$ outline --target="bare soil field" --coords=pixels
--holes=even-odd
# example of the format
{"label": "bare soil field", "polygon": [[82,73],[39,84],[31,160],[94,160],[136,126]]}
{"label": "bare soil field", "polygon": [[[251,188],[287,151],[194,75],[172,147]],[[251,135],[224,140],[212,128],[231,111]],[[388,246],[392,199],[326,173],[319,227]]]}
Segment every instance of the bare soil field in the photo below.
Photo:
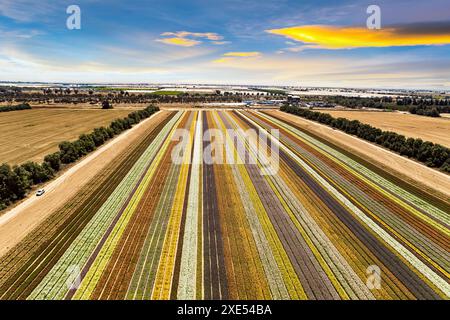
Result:
{"label": "bare soil field", "polygon": [[334,117],[343,117],[352,120],[358,120],[362,122],[387,131],[393,131],[397,133],[402,134],[408,137],[419,138],[446,146],[446,147],[450,147],[450,119],[446,118],[434,118],[409,114],[405,114],[397,112],[381,112],[359,111],[347,111],[319,110],[330,114]]}
{"label": "bare soil field", "polygon": [[318,123],[279,111],[269,111],[266,113],[281,119],[294,123],[303,129],[329,141],[334,144],[348,151],[385,170],[414,185],[421,187],[430,193],[438,195],[447,201],[450,197],[450,176],[436,170],[427,167],[419,163],[399,155],[353,136],[347,134]]}
{"label": "bare soil field", "polygon": [[0,143],[0,163],[7,163],[12,165],[30,161],[41,162],[44,156],[57,150],[60,142],[67,140],[76,140],[80,134],[89,132],[96,127],[108,125],[112,120],[123,117],[130,113],[130,110],[121,109],[105,110],[96,109],[92,110],[88,110],[64,108],[53,108],[48,108],[0,113],[0,135],[3,139]]}

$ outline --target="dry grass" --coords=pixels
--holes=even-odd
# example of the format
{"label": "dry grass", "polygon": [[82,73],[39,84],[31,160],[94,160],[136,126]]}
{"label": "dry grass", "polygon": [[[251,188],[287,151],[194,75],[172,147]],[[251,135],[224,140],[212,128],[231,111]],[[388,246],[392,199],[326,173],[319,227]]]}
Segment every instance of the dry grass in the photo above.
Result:
{"label": "dry grass", "polygon": [[63,141],[77,139],[80,134],[90,132],[93,128],[107,125],[113,120],[121,117],[125,117],[130,111],[125,109],[119,110],[104,110],[96,109],[92,110],[65,108],[46,108],[44,109],[38,109],[0,113],[0,135],[2,138],[0,144],[0,163],[19,164],[28,161],[34,161],[38,162],[42,161],[44,156],[58,150],[58,144]]}
{"label": "dry grass", "polygon": [[347,111],[319,110],[322,112],[326,112],[330,114],[334,117],[343,117],[352,120],[358,120],[384,130],[391,131],[404,135],[408,137],[419,138],[446,146],[450,148],[450,119],[446,118],[434,118],[401,113],[397,112],[382,112],[360,111]]}

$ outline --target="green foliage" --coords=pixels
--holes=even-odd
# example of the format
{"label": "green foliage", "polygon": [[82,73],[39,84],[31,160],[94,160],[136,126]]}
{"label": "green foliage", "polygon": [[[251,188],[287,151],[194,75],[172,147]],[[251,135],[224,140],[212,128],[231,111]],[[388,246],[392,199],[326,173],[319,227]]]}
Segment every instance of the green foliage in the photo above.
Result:
{"label": "green foliage", "polygon": [[32,109],[30,105],[26,103],[22,104],[14,106],[6,106],[0,107],[0,112],[7,112],[12,111],[27,110]]}
{"label": "green foliage", "polygon": [[33,184],[41,183],[47,181],[53,177],[54,171],[46,162],[41,165],[33,162],[28,162],[24,164],[13,168],[6,164],[2,164],[0,167],[0,210],[6,208],[7,206],[15,201],[22,199]]}
{"label": "green foliage", "polygon": [[436,107],[431,107],[420,105],[422,106],[413,106],[409,107],[409,111],[411,114],[415,114],[424,116],[435,117],[440,117],[440,113]]}
{"label": "green foliage", "polygon": [[388,110],[394,110],[407,111],[413,114],[432,117],[440,117],[440,113],[450,113],[450,100],[446,99],[435,99],[430,97],[426,98],[410,97],[399,97],[395,99],[391,97],[374,97],[370,98],[354,97],[331,96],[329,97],[324,97],[325,100],[334,104],[344,106],[350,108],[374,108]]}
{"label": "green foliage", "polygon": [[26,162],[19,167],[21,167],[26,171],[27,171],[29,175],[28,178],[31,184],[37,184],[45,182],[52,178],[54,173],[51,167],[46,163],[45,162],[41,165],[34,162]]}
{"label": "green foliage", "polygon": [[48,163],[49,166],[56,172],[60,170],[61,166],[61,154],[60,152],[56,152],[52,154],[50,154],[44,157],[44,162]]}
{"label": "green foliage", "polygon": [[113,109],[113,107],[111,103],[107,100],[106,100],[102,102],[102,109]]}
{"label": "green foliage", "polygon": [[65,141],[61,143],[60,142],[59,147],[61,156],[60,157],[62,163],[66,164],[71,163],[75,161],[79,158],[79,152],[76,148],[75,144],[71,142]]}
{"label": "green foliage", "polygon": [[349,134],[355,135],[365,140],[375,143],[400,154],[414,159],[423,163],[430,167],[439,168],[446,172],[450,172],[450,149],[438,144],[427,141],[422,141],[421,139],[407,138],[394,132],[386,131],[362,123],[357,120],[349,120],[345,118],[335,118],[328,114],[309,110],[286,105],[279,110],[303,117],[310,120],[316,121],[321,123],[343,131]]}

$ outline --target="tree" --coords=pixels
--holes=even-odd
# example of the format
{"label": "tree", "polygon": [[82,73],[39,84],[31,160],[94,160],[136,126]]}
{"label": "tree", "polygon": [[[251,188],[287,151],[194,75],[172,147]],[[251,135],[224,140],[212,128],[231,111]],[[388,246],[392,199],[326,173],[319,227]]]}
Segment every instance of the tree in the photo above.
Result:
{"label": "tree", "polygon": [[13,169],[14,174],[10,176],[10,180],[9,187],[11,192],[19,199],[23,198],[26,194],[27,190],[31,187],[32,183],[30,179],[30,173],[27,171],[21,166],[15,166]]}
{"label": "tree", "polygon": [[30,161],[23,164],[20,166],[29,173],[29,177],[30,181],[34,184],[38,184],[46,181],[50,179],[53,175],[53,171],[49,165],[49,164],[44,162],[42,165]]}
{"label": "tree", "polygon": [[86,152],[88,153],[93,151],[94,149],[95,151],[96,146],[93,138],[92,135],[88,134],[82,134],[81,136],[80,134],[79,140],[78,140],[83,147]]}
{"label": "tree", "polygon": [[102,103],[102,109],[113,109],[113,107],[108,100],[104,100]]}
{"label": "tree", "polygon": [[61,143],[60,142],[59,146],[61,157],[60,155],[61,162],[66,164],[71,163],[75,161],[79,158],[78,154],[78,150],[76,150],[75,145],[70,142],[66,141]]}
{"label": "tree", "polygon": [[59,171],[61,167],[61,153],[59,152],[55,152],[55,153],[45,156],[44,161],[45,162],[49,164],[51,168],[55,171]]}

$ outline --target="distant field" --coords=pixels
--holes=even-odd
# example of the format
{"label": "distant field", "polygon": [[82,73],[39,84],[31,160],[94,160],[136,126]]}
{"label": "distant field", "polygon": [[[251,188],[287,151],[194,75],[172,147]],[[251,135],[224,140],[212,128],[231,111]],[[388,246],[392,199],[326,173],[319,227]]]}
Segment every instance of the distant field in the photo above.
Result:
{"label": "distant field", "polygon": [[126,116],[131,110],[102,110],[98,109],[92,110],[52,109],[37,109],[33,110],[16,111],[4,113],[0,113],[0,135],[2,138],[0,142],[0,163],[19,164],[29,160],[38,162],[42,161],[44,156],[58,150],[57,146],[61,142],[67,140],[75,140],[80,134],[89,132],[96,127],[107,125],[113,120],[117,118]]}
{"label": "distant field", "polygon": [[435,118],[392,112],[379,112],[357,111],[349,111],[319,110],[322,112],[326,112],[335,117],[342,117],[353,120],[358,120],[384,130],[391,131],[404,135],[408,137],[419,138],[446,146],[450,148],[450,119],[446,118]]}
{"label": "distant field", "polygon": [[151,94],[156,95],[162,95],[160,96],[169,95],[180,95],[184,93],[183,91],[175,91],[163,90],[159,90],[161,91],[156,91],[151,93]]}

